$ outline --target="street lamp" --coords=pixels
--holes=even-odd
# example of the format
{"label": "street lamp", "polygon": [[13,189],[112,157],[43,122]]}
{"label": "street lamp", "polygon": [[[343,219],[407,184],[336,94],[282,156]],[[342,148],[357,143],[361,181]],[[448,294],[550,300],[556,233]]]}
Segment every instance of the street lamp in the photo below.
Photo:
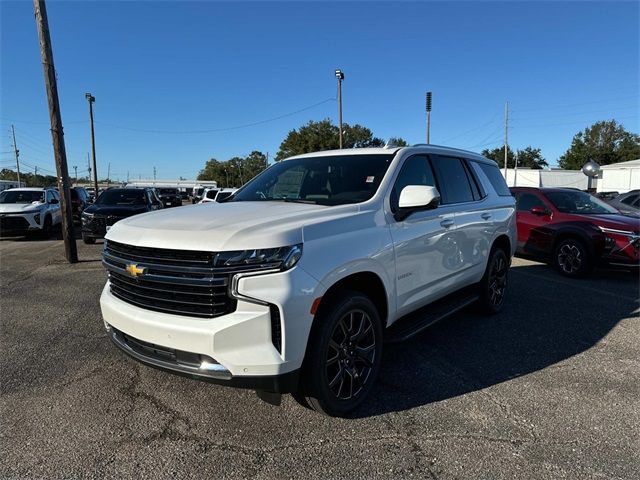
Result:
{"label": "street lamp", "polygon": [[337,79],[338,83],[338,93],[339,115],[339,148],[342,149],[343,147],[343,133],[342,110],[342,90],[341,86],[343,81],[345,77],[343,72],[339,69],[335,69],[335,75]]}

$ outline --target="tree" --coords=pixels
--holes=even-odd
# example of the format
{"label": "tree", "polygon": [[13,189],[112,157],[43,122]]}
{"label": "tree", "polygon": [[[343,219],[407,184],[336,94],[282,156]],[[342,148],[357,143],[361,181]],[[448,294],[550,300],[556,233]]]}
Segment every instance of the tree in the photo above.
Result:
{"label": "tree", "polygon": [[392,137],[386,142],[390,145],[391,145],[399,147],[404,147],[409,146],[408,142],[402,138],[400,137]]}
{"label": "tree", "polygon": [[[281,144],[275,158],[279,160],[295,155],[317,151],[339,149],[339,130],[337,126],[333,125],[329,119],[320,121],[311,121],[297,130],[291,130]],[[370,129],[357,124],[352,126],[343,123],[343,148],[359,148],[384,146],[383,140],[374,136]]]}
{"label": "tree", "polygon": [[[544,167],[548,166],[548,163],[541,153],[540,149],[529,146],[522,150],[518,150],[514,153],[512,149],[507,145],[507,164],[508,168],[514,168],[516,155],[518,160],[518,167],[526,167],[534,169],[541,169]],[[499,147],[492,150],[486,149],[482,151],[482,155],[497,162],[500,167],[504,168],[504,147]]]}
{"label": "tree", "polygon": [[266,155],[259,151],[254,151],[245,157],[235,157],[223,162],[213,158],[208,161],[200,172],[197,178],[199,180],[213,180],[217,182],[219,186],[230,187],[238,187],[245,183],[262,171],[268,166]]}
{"label": "tree", "polygon": [[[22,171],[19,179],[29,187],[39,187],[57,185],[57,179],[55,176],[47,175],[36,175],[35,174]],[[17,181],[17,172],[11,169],[3,168],[0,172],[0,180],[4,180]]]}
{"label": "tree", "polygon": [[640,158],[640,136],[625,130],[625,128],[614,120],[608,121],[599,121],[579,132],[574,136],[570,147],[559,159],[558,163],[562,168],[578,170],[589,160],[593,160],[601,165],[611,164]]}

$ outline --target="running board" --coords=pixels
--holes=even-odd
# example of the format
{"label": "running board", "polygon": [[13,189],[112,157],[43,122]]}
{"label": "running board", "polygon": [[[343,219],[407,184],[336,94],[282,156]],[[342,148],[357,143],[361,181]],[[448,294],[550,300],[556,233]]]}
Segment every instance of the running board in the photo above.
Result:
{"label": "running board", "polygon": [[385,343],[397,343],[405,341],[409,339],[438,322],[452,315],[479,300],[480,296],[475,289],[464,289],[441,299],[401,318],[388,328],[385,333]]}

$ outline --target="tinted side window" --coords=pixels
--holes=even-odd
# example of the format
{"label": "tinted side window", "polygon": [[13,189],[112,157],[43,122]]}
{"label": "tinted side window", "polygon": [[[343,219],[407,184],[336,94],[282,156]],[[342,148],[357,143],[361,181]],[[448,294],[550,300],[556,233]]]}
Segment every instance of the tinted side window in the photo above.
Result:
{"label": "tinted side window", "polygon": [[484,163],[479,163],[480,167],[488,178],[491,184],[496,192],[499,196],[512,196],[503,177],[497,165],[486,164]]}
{"label": "tinted side window", "polygon": [[631,195],[621,200],[621,202],[630,205],[635,205],[636,202],[640,197],[639,195]]}
{"label": "tinted side window", "polygon": [[517,211],[524,211],[529,212],[532,208],[537,206],[540,207],[547,208],[540,198],[537,195],[529,193],[521,193],[517,194],[516,201],[516,205]]}
{"label": "tinted side window", "polygon": [[391,193],[390,202],[392,211],[396,211],[398,207],[399,196],[403,188],[410,185],[436,186],[435,178],[428,158],[424,155],[414,155],[405,161],[397,178],[393,189]]}
{"label": "tinted side window", "polygon": [[46,193],[46,202],[49,203],[50,203],[53,198],[54,198],[53,195],[52,191],[48,190]]}
{"label": "tinted side window", "polygon": [[479,200],[486,197],[487,195],[472,166],[470,160],[466,159],[463,162],[466,168],[469,177],[470,183],[475,200]]}
{"label": "tinted side window", "polygon": [[462,160],[458,158],[433,155],[432,157],[437,175],[443,204],[461,203],[474,201],[474,197],[469,178]]}

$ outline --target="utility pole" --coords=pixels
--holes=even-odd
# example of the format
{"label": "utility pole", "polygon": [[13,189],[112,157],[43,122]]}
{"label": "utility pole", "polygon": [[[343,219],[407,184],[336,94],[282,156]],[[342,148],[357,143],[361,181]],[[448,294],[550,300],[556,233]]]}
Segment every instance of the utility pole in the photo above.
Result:
{"label": "utility pole", "polygon": [[153,169],[153,173],[154,183],[155,186],[156,176],[156,168],[154,165]]}
{"label": "utility pole", "polygon": [[518,161],[518,157],[517,152],[514,152],[514,187],[517,186],[517,177]]}
{"label": "utility pole", "polygon": [[17,172],[17,178],[19,188],[21,186],[20,181],[20,176],[19,155],[19,151],[17,148],[15,134],[15,129],[13,125],[10,127],[12,128],[13,142],[15,156],[16,160]]}
{"label": "utility pole", "polygon": [[229,177],[227,168],[224,168],[225,173],[226,177],[226,186],[229,187]]}
{"label": "utility pole", "polygon": [[70,191],[69,186],[69,178],[58,95],[56,75],[49,31],[45,0],[34,0],[34,8],[37,27],[46,88],[47,93],[53,145],[61,204],[62,216],[62,231],[66,258],[69,263],[78,263],[77,249],[73,232],[73,226]]}
{"label": "utility pole", "polygon": [[107,183],[107,187],[109,187],[110,183],[110,161],[108,164],[108,168]]}
{"label": "utility pole", "polygon": [[76,187],[78,182],[77,173],[77,168],[78,168],[77,166],[73,166],[75,174],[74,173],[75,179],[75,185]]}
{"label": "utility pole", "polygon": [[93,175],[95,194],[97,199],[98,193],[98,179],[96,161],[95,139],[94,132],[94,127],[93,108],[92,106],[95,101],[95,97],[92,96],[91,93],[86,93],[85,96],[88,102],[89,106],[90,123],[91,141],[92,148],[93,166]]}
{"label": "utility pole", "polygon": [[432,92],[428,91],[427,93],[426,91],[426,105],[427,121],[426,136],[426,140],[427,144],[430,144],[430,117],[432,106]]}
{"label": "utility pole", "polygon": [[[88,178],[90,183],[92,178],[91,174],[92,170],[90,160],[90,155],[88,151],[87,154],[87,160]],[[96,194],[97,196],[97,192],[95,192]]]}
{"label": "utility pole", "polygon": [[505,104],[505,123],[504,146],[504,172],[505,182],[507,182],[508,154],[508,101]]}
{"label": "utility pole", "polygon": [[342,149],[343,147],[343,130],[342,107],[342,82],[345,78],[344,73],[339,69],[335,69],[335,75],[337,79],[338,83],[338,94],[339,116],[339,148]]}
{"label": "utility pole", "polygon": [[129,172],[127,169],[127,183],[129,183]]}

